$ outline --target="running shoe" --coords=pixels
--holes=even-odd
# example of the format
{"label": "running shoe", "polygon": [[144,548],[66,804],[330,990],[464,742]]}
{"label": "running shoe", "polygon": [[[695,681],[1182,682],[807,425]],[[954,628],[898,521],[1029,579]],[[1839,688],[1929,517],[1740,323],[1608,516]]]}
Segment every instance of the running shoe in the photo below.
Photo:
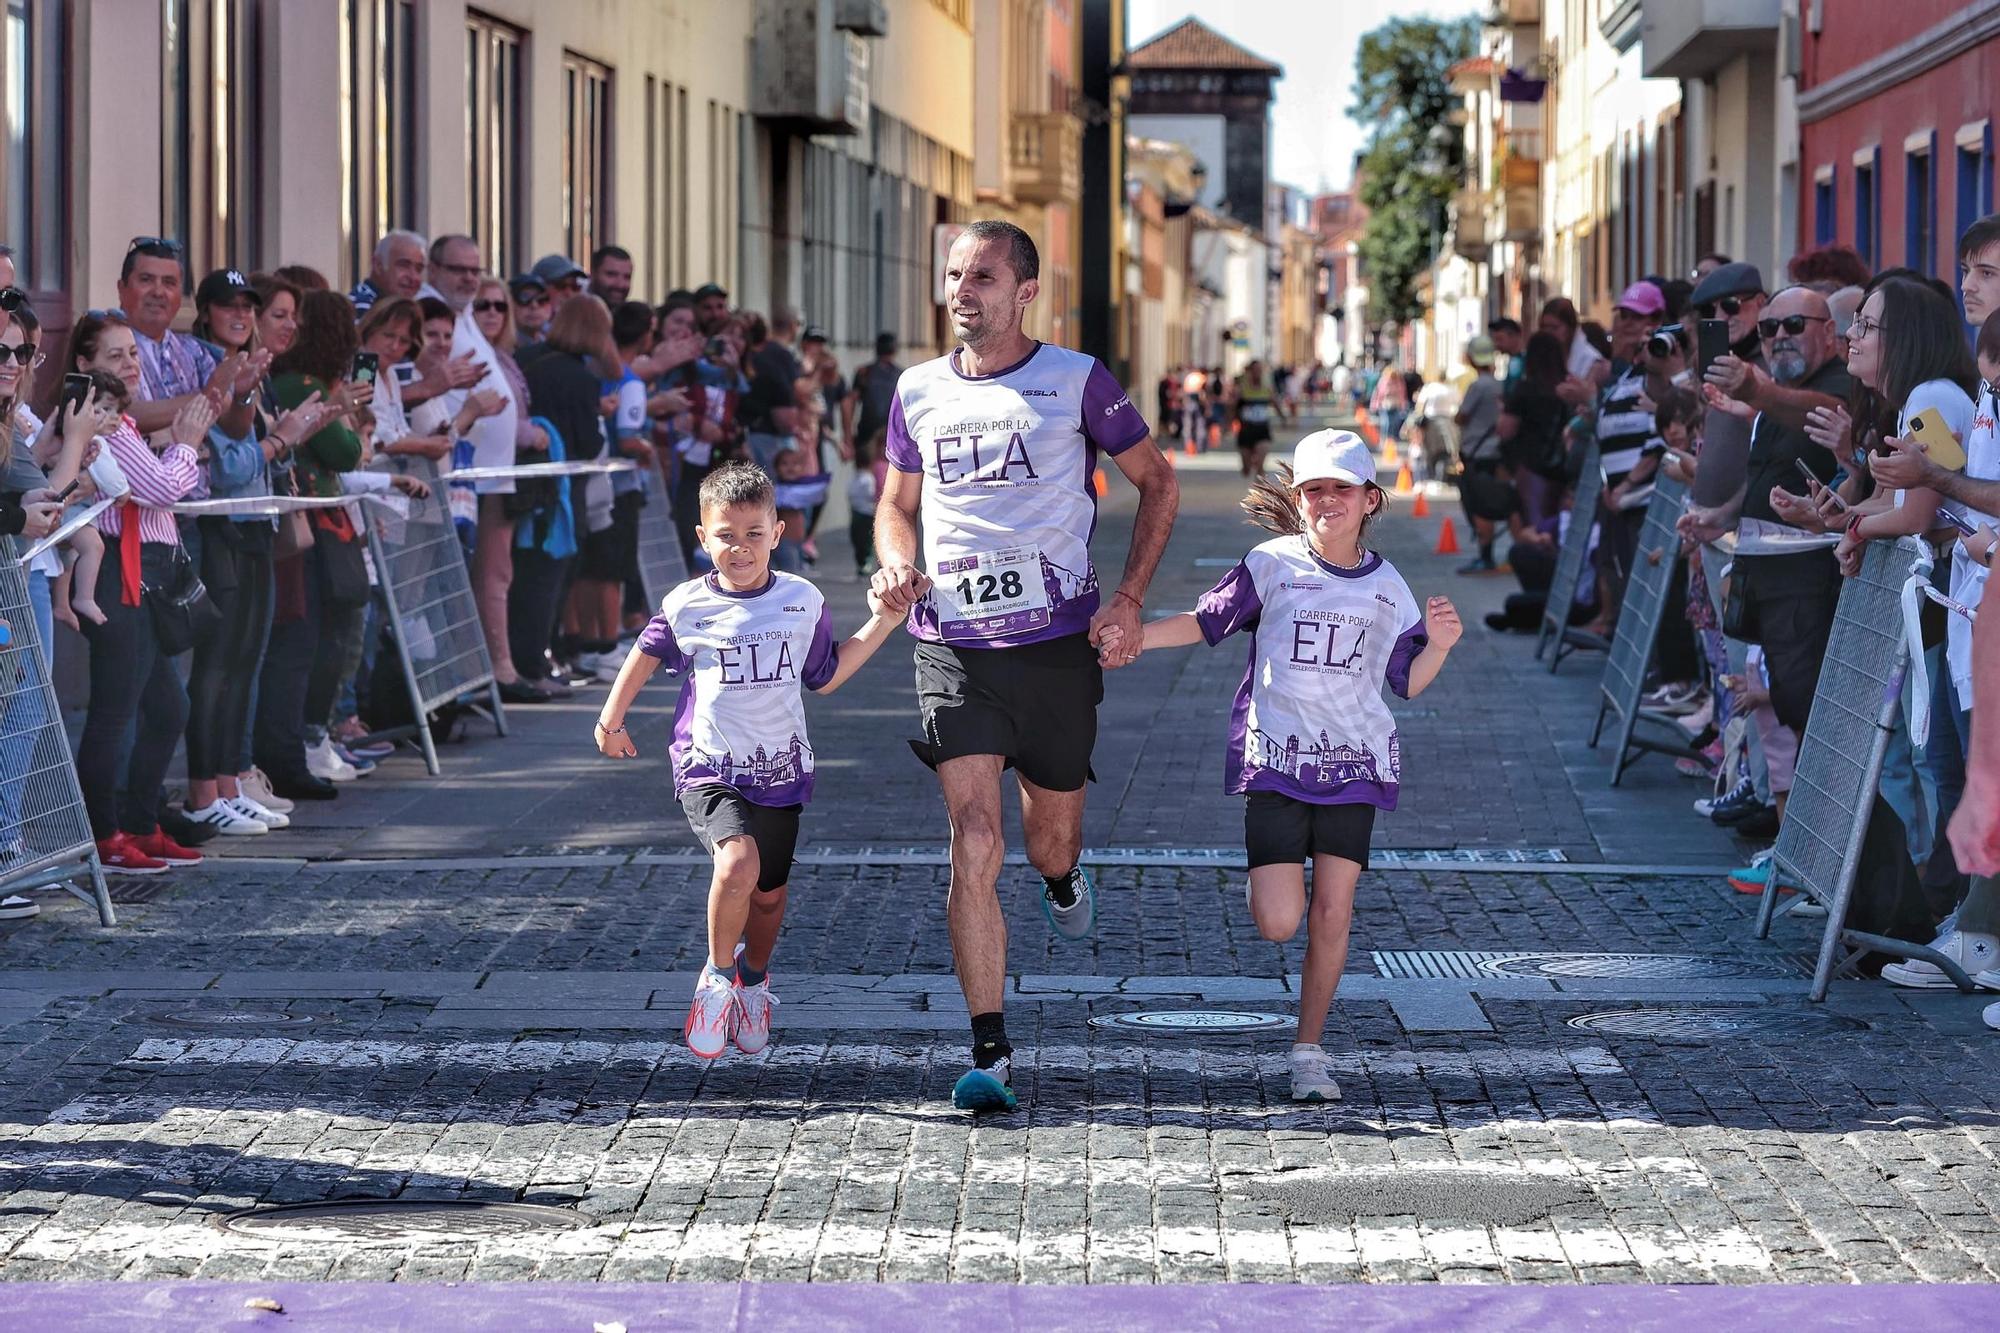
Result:
{"label": "running shoe", "polygon": [[247,791],[240,791],[236,798],[223,798],[241,814],[271,829],[283,829],[289,827],[291,821],[289,815],[274,809],[251,797]]}
{"label": "running shoe", "polygon": [[953,1090],[953,1103],[956,1108],[977,1113],[1016,1110],[1018,1103],[1011,1086],[1011,1058],[1004,1058],[988,1068],[972,1068],[958,1079]]}
{"label": "running shoe", "polygon": [[[1766,891],[1774,870],[1774,848],[1765,848],[1754,856],[1749,865],[1731,872],[1727,878],[1730,886],[1738,892],[1754,896]],[[1785,886],[1781,891],[1790,892],[1795,891]]]}
{"label": "running shoe", "polygon": [[1990,1027],[2000,1031],[2000,1001],[1986,1007],[1983,1013],[1983,1020]]}
{"label": "running shoe", "polygon": [[1094,928],[1095,910],[1095,888],[1089,873],[1079,864],[1070,870],[1065,888],[1046,886],[1042,900],[1045,913],[1052,927],[1061,938],[1074,941],[1086,938]]}
{"label": "running shoe", "polygon": [[[2000,940],[1991,935],[1953,930],[1934,940],[1929,947],[1956,962],[1968,974],[1982,973],[2000,961]],[[1944,970],[1934,964],[1920,960],[1907,960],[1885,965],[1881,971],[1882,979],[1898,986],[1921,989],[1955,989],[1955,984]]]}
{"label": "running shoe", "polygon": [[740,1021],[740,1011],[737,1001],[737,989],[730,977],[706,965],[697,983],[684,1028],[684,1037],[691,1051],[702,1059],[713,1059],[721,1055],[727,1047]]}
{"label": "running shoe", "polygon": [[1291,1098],[1295,1101],[1314,1103],[1340,1100],[1342,1094],[1331,1072],[1331,1059],[1320,1045],[1295,1044],[1290,1053]]}
{"label": "running shoe", "polygon": [[1972,979],[1977,987],[1988,990],[2000,991],[2000,967],[1990,967],[1973,975]]}
{"label": "running shoe", "polygon": [[100,865],[106,872],[129,874],[163,874],[170,868],[166,862],[149,855],[138,846],[129,834],[119,831],[109,838],[100,840],[96,844]]}
{"label": "running shoe", "polygon": [[157,828],[153,833],[143,836],[131,836],[132,845],[147,856],[164,863],[170,868],[185,868],[201,864],[204,858],[202,853],[182,845],[163,828]]}
{"label": "running shoe", "polygon": [[333,751],[338,757],[355,771],[358,776],[365,776],[374,771],[377,766],[375,761],[357,754],[344,745],[333,742]]}
{"label": "running shoe", "polygon": [[773,1011],[780,1002],[771,991],[768,974],[762,982],[748,986],[738,984],[734,990],[739,1017],[731,1037],[736,1047],[741,1053],[753,1055],[762,1052],[768,1046]]}
{"label": "running shoe", "polygon": [[196,823],[213,828],[224,837],[260,836],[270,831],[266,825],[238,810],[230,800],[219,797],[211,805],[187,810],[187,817]]}
{"label": "running shoe", "polygon": [[31,918],[39,914],[40,906],[26,896],[12,895],[0,899],[0,920],[15,920]]}

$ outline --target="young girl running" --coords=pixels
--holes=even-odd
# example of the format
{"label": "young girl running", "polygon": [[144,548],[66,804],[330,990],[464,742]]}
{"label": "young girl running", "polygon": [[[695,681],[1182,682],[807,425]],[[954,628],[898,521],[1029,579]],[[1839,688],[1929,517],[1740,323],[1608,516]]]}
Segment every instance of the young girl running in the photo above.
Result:
{"label": "young girl running", "polygon": [[[1143,633],[1145,649],[1219,642],[1239,630],[1251,634],[1248,668],[1231,714],[1226,791],[1247,794],[1248,903],[1261,935],[1276,942],[1291,939],[1304,916],[1308,930],[1296,1039],[1291,1054],[1292,1098],[1315,1103],[1341,1097],[1320,1039],[1346,960],[1354,892],[1367,858],[1375,812],[1395,808],[1401,772],[1396,726],[1380,692],[1382,681],[1403,698],[1414,698],[1435,679],[1462,630],[1458,614],[1447,597],[1431,597],[1423,611],[1396,569],[1361,544],[1368,527],[1386,503],[1369,446],[1352,431],[1321,429],[1299,442],[1290,468],[1254,482],[1242,506],[1254,523],[1279,535],[1255,548],[1188,612],[1148,623]],[[1303,867],[1312,862],[1314,891],[1308,895]]]}

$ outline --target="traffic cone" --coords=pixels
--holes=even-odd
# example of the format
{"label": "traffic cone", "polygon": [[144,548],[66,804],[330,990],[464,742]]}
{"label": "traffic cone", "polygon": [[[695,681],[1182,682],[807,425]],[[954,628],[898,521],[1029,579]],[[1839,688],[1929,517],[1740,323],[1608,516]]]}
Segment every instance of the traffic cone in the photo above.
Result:
{"label": "traffic cone", "polygon": [[1096,495],[1102,497],[1107,493],[1108,484],[1105,472],[1102,468],[1096,468],[1093,473],[1093,483]]}
{"label": "traffic cone", "polygon": [[1448,516],[1443,522],[1434,554],[1441,555],[1451,555],[1458,554],[1460,550],[1452,520]]}
{"label": "traffic cone", "polygon": [[1359,432],[1366,442],[1374,447],[1379,441],[1379,435],[1373,424],[1364,420],[1359,423]]}
{"label": "traffic cone", "polygon": [[1412,470],[1408,463],[1404,462],[1398,472],[1394,485],[1395,493],[1403,495],[1410,494],[1414,488],[1414,480]]}
{"label": "traffic cone", "polygon": [[1189,456],[1196,456],[1199,452],[1196,439],[1191,435],[1186,438],[1184,452]]}
{"label": "traffic cone", "polygon": [[1411,513],[1412,517],[1419,518],[1430,517],[1430,512],[1426,493],[1420,490],[1416,494]]}

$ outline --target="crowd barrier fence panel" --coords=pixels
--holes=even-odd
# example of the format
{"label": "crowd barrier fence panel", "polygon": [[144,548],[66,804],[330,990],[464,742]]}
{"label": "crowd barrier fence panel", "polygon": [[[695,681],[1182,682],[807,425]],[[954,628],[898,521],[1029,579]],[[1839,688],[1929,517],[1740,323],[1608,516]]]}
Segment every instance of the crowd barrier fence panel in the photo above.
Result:
{"label": "crowd barrier fence panel", "polygon": [[[1651,752],[1701,759],[1701,752],[1683,740],[1676,719],[1639,707],[1678,562],[1680,539],[1675,525],[1687,502],[1684,484],[1661,476],[1649,504],[1600,687],[1600,703],[1588,744],[1596,748],[1608,714],[1617,715],[1610,784],[1617,787],[1624,771],[1644,753]],[[1667,738],[1635,734],[1640,722]]]}
{"label": "crowd barrier fence panel", "polygon": [[[0,650],[0,894],[56,884],[95,908],[102,926],[117,924],[82,797],[62,715],[31,606],[26,568],[19,560],[24,547],[10,538],[0,538],[0,619],[7,622],[11,638]],[[88,888],[77,881],[87,874]]]}
{"label": "crowd barrier fence panel", "polygon": [[1590,532],[1594,526],[1604,481],[1599,450],[1594,443],[1587,447],[1573,500],[1572,519],[1560,549],[1545,607],[1535,652],[1537,660],[1553,644],[1547,670],[1553,675],[1563,658],[1579,648],[1607,649],[1604,639],[1571,627],[1568,620],[1583,578],[1592,576],[1588,558]]}
{"label": "crowd barrier fence panel", "polygon": [[1781,883],[1826,908],[1825,928],[1810,991],[1813,1001],[1823,1000],[1833,976],[1865,952],[1876,951],[1938,965],[1964,992],[1973,989],[1970,979],[1954,961],[1923,945],[1848,929],[1845,923],[1854,890],[1859,857],[1874,804],[1887,745],[1901,706],[1902,677],[1909,660],[1901,593],[1910,576],[1928,571],[1928,554],[1913,538],[1868,543],[1860,572],[1843,587],[1774,853],[1772,888],[1762,895],[1756,928],[1759,939],[1769,935]]}
{"label": "crowd barrier fence panel", "polygon": [[647,473],[649,486],[644,507],[639,512],[637,563],[642,587],[650,612],[657,612],[666,593],[692,576],[684,560],[664,466]]}

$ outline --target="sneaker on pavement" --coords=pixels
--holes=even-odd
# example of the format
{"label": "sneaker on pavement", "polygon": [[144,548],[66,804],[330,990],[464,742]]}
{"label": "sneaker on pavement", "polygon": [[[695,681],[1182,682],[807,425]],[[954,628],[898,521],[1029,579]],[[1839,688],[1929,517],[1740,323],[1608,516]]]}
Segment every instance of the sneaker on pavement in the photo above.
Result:
{"label": "sneaker on pavement", "polygon": [[131,836],[132,845],[149,857],[164,863],[170,868],[183,868],[198,865],[205,859],[202,853],[182,845],[162,827],[147,836]]}
{"label": "sneaker on pavement", "polygon": [[737,985],[735,993],[739,1016],[732,1039],[739,1052],[753,1055],[762,1052],[768,1046],[773,1012],[779,1001],[771,991],[768,974],[764,980],[751,986]]}
{"label": "sneaker on pavement", "polygon": [[956,1108],[976,1113],[1010,1111],[1017,1109],[1017,1098],[1011,1087],[1011,1059],[1004,1057],[995,1064],[986,1068],[975,1068],[968,1071],[957,1080],[953,1090],[953,1103]]}
{"label": "sneaker on pavement", "polygon": [[1463,575],[1473,575],[1497,572],[1497,566],[1494,560],[1489,557],[1482,557],[1476,556],[1457,568],[1456,573]]}
{"label": "sneaker on pavement", "polygon": [[360,776],[365,776],[374,771],[377,766],[375,761],[360,755],[342,744],[334,743],[333,747],[334,753]]}
{"label": "sneaker on pavement", "polygon": [[1095,911],[1095,888],[1089,873],[1079,864],[1070,870],[1065,887],[1044,886],[1043,905],[1045,913],[1052,927],[1060,937],[1069,940],[1079,940],[1088,936],[1094,927]]}
{"label": "sneaker on pavement", "polygon": [[1291,1099],[1300,1102],[1318,1102],[1337,1101],[1341,1099],[1341,1091],[1331,1072],[1331,1059],[1320,1045],[1294,1044],[1290,1054]]}
{"label": "sneaker on pavement", "polygon": [[[1980,973],[2000,963],[2000,940],[1991,935],[1954,930],[1932,942],[1930,948],[1956,962],[1969,974]],[[1934,964],[1920,960],[1907,960],[1885,965],[1881,971],[1882,979],[1902,987],[1924,989],[1955,989],[1955,984],[1943,970]]]}
{"label": "sneaker on pavement", "polygon": [[100,864],[106,872],[130,874],[163,874],[170,868],[166,862],[152,857],[138,847],[129,834],[121,831],[109,838],[100,840],[96,844]]}
{"label": "sneaker on pavement", "polygon": [[1972,979],[1976,985],[1982,989],[2000,991],[2000,966],[1986,968],[1988,969],[1972,974]]}
{"label": "sneaker on pavement", "polygon": [[0,899],[0,920],[14,920],[31,918],[39,914],[40,906],[26,897],[12,895]]}
{"label": "sneaker on pavement", "polygon": [[354,766],[341,759],[334,749],[332,742],[324,737],[305,747],[306,768],[311,775],[325,781],[341,783],[356,780],[359,775]]}
{"label": "sneaker on pavement", "polygon": [[253,799],[239,788],[239,796],[232,798],[223,798],[240,814],[261,824],[269,829],[280,829],[289,828],[291,821],[289,816]]}
{"label": "sneaker on pavement", "polygon": [[219,798],[209,806],[191,809],[187,812],[189,820],[215,829],[223,836],[260,836],[270,831],[267,825],[241,811],[228,798]]}
{"label": "sneaker on pavement", "polygon": [[684,1037],[691,1052],[704,1059],[713,1059],[721,1055],[728,1046],[740,1019],[736,987],[730,977],[705,964],[696,986],[684,1028]]}
{"label": "sneaker on pavement", "polygon": [[1694,810],[1698,815],[1709,817],[1720,806],[1754,800],[1754,785],[1749,777],[1742,778],[1723,796],[1698,799],[1692,803]]}
{"label": "sneaker on pavement", "polygon": [[288,815],[296,809],[294,802],[276,793],[269,779],[260,768],[253,766],[247,774],[241,775],[239,782],[239,793],[262,807],[275,813]]}
{"label": "sneaker on pavement", "polygon": [[2000,1001],[1987,1006],[1983,1012],[1984,1021],[1989,1027],[2000,1031]]}
{"label": "sneaker on pavement", "polygon": [[[1767,848],[1754,856],[1749,865],[1731,872],[1728,877],[1728,884],[1738,892],[1754,896],[1764,893],[1769,886],[1775,867],[1773,849]],[[1780,884],[1780,892],[1787,893],[1797,892],[1794,887]]]}

